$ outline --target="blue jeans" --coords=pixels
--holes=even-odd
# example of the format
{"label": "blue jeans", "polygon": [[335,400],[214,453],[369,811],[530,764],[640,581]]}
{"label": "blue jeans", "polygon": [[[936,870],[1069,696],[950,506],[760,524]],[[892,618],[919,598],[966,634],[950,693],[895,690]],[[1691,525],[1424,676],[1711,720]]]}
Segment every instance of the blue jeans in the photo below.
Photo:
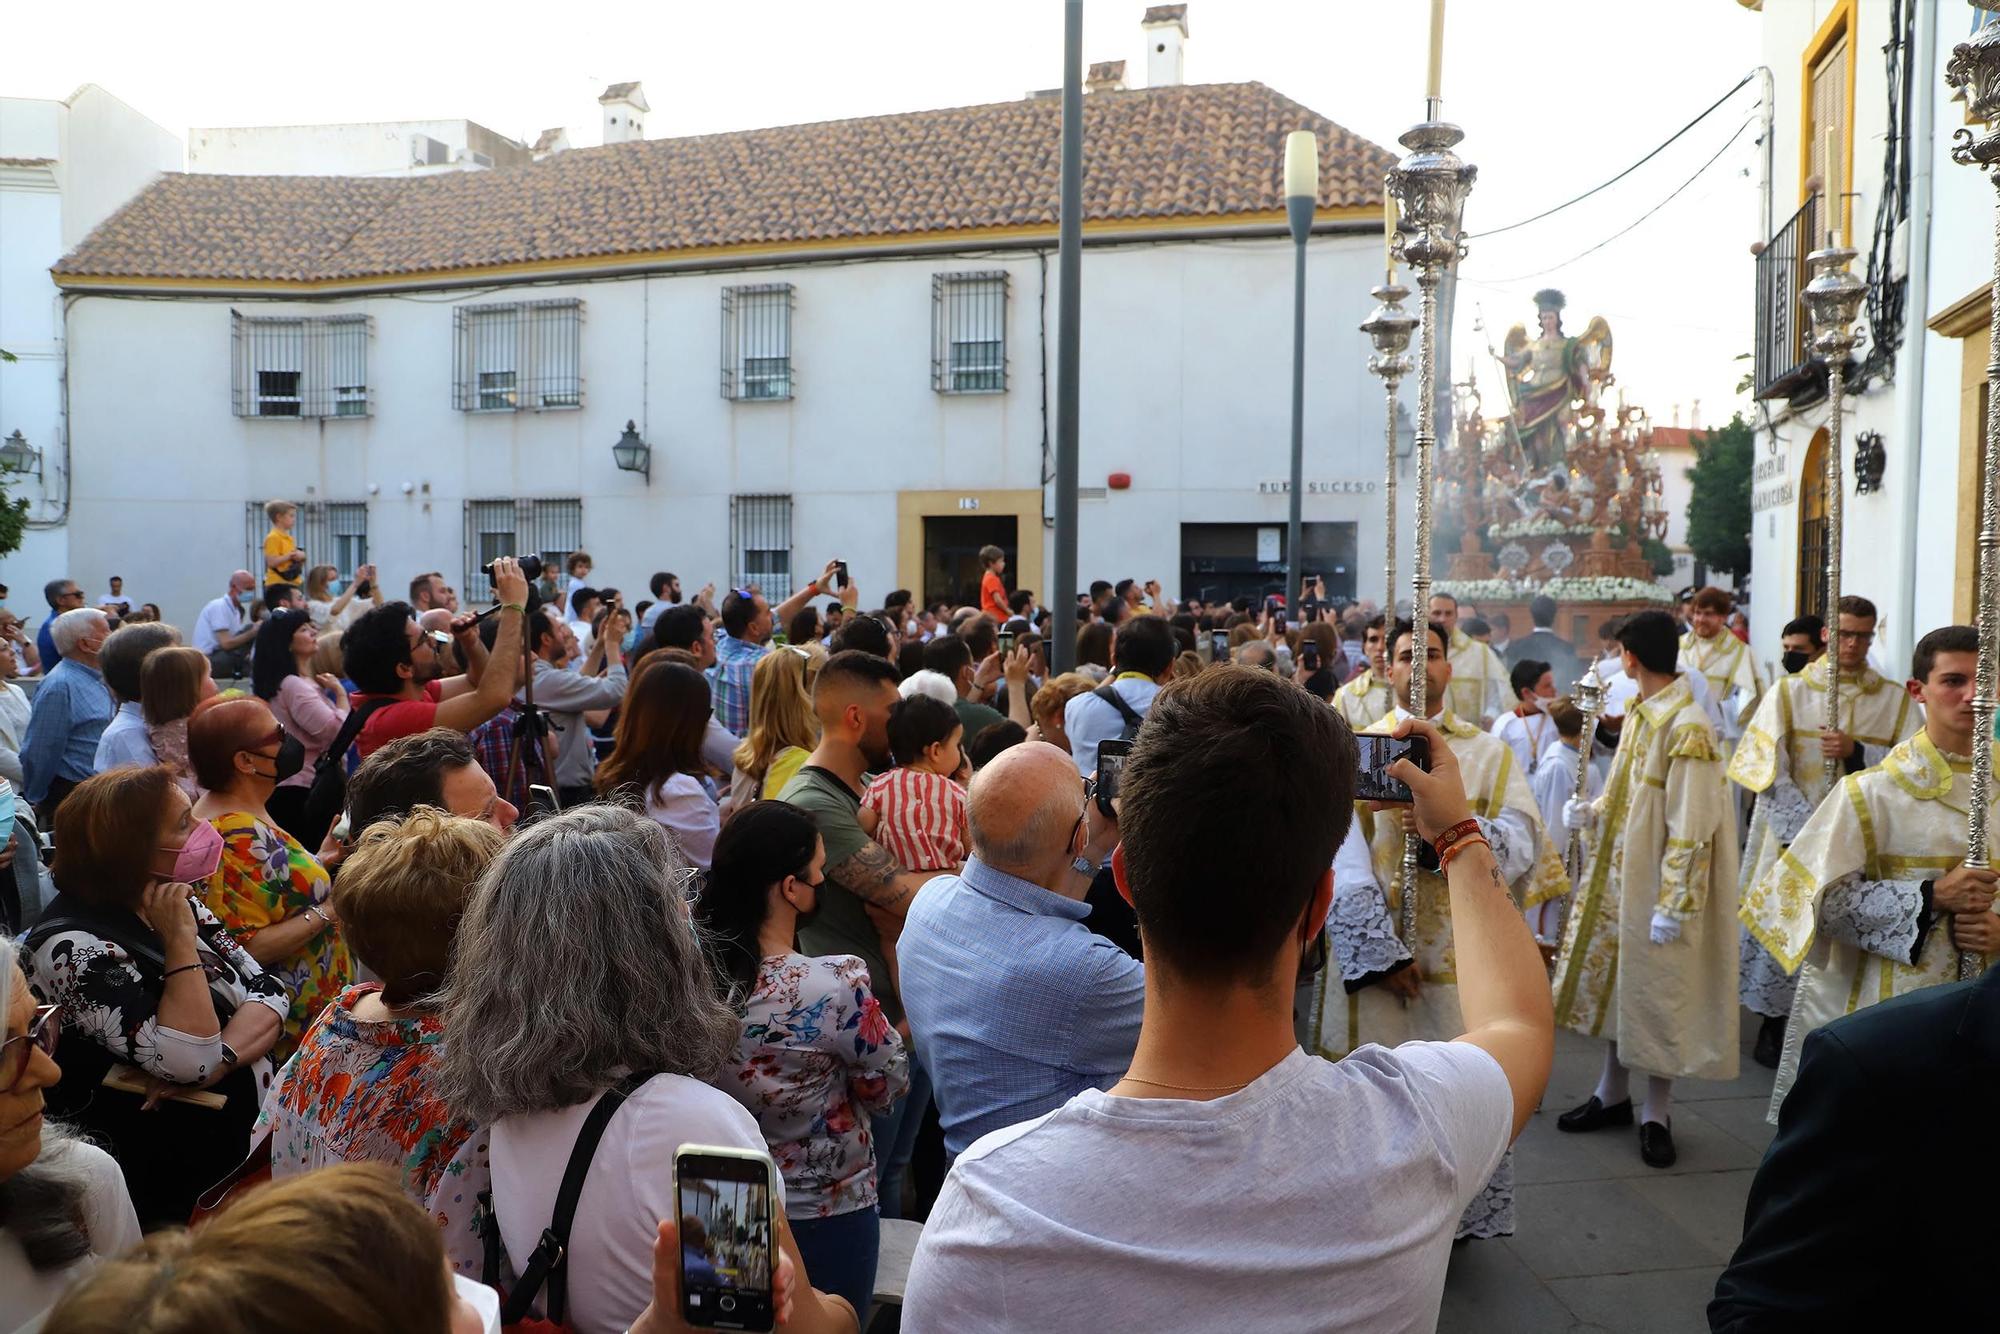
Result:
{"label": "blue jeans", "polygon": [[902,1219],[902,1181],[913,1155],[917,1137],[932,1099],[932,1087],[927,1071],[915,1052],[911,1050],[909,1064],[909,1083],[907,1092],[888,1113],[875,1119],[873,1125],[876,1156],[880,1217]]}
{"label": "blue jeans", "polygon": [[873,1207],[826,1217],[790,1220],[790,1227],[812,1287],[848,1299],[865,1328],[872,1299],[879,1249],[879,1215]]}

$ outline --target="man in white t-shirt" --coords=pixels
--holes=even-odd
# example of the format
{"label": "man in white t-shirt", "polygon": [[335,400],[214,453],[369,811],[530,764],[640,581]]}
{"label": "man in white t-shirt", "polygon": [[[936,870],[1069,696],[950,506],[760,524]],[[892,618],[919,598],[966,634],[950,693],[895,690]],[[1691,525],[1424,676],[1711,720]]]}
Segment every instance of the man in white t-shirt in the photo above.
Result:
{"label": "man in white t-shirt", "polygon": [[[1108,1090],[1088,1089],[1048,1115],[983,1136],[956,1159],[915,1253],[901,1319],[911,1333],[1076,1329],[1417,1330],[1435,1327],[1454,1228],[1540,1100],[1553,1055],[1552,1004],[1540,954],[1472,820],[1452,753],[1429,723],[1403,725],[1429,738],[1433,771],[1391,767],[1416,792],[1415,825],[1444,844],[1466,1034],[1456,1041],[1362,1047],[1335,1065],[1303,1053],[1293,1036],[1292,999],[1333,900],[1331,865],[1351,818],[1357,748],[1346,723],[1310,695],[1267,673],[1224,665],[1160,694],[1123,770],[1115,877],[1137,912],[1146,958],[1144,1021],[1129,1072]],[[1258,848],[1254,879],[1240,853]]]}

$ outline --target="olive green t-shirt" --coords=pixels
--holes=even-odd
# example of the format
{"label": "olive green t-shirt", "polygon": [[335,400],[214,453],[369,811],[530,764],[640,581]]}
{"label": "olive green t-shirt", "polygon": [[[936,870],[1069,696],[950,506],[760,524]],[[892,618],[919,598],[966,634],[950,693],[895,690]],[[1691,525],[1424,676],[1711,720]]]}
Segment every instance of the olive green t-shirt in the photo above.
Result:
{"label": "olive green t-shirt", "polygon": [[[799,921],[798,935],[803,952],[815,956],[846,954],[858,956],[867,964],[872,991],[890,1022],[900,1021],[904,1014],[881,948],[878,933],[859,898],[827,877],[817,891],[817,911]],[[782,788],[777,797],[812,817],[824,845],[828,869],[841,864],[869,841],[857,822],[861,796],[827,769],[807,764]]]}

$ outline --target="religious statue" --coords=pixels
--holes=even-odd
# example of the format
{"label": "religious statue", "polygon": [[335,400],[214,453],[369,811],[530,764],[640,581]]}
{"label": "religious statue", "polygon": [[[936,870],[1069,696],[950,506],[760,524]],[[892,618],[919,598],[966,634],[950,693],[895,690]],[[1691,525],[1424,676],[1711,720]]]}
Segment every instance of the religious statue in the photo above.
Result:
{"label": "religious statue", "polygon": [[1598,387],[1609,382],[1612,345],[1610,329],[1603,317],[1593,317],[1582,336],[1568,337],[1562,332],[1561,313],[1566,300],[1560,291],[1545,289],[1535,294],[1540,334],[1531,342],[1523,325],[1515,325],[1506,336],[1500,358],[1507,372],[1514,434],[1533,469],[1560,469],[1564,464],[1574,429],[1574,405],[1595,402]]}

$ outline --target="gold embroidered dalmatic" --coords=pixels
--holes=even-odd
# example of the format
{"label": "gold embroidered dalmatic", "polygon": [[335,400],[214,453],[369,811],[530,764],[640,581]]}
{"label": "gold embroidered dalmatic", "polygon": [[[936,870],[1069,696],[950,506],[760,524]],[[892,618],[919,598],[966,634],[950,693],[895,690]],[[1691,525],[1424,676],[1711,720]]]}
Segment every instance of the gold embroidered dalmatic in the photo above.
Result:
{"label": "gold embroidered dalmatic", "polygon": [[[1598,803],[1598,841],[1571,912],[1554,975],[1555,1022],[1578,1032],[1618,1042],[1620,1059],[1627,1067],[1664,1077],[1734,1078],[1738,1064],[1736,896],[1737,860],[1734,811],[1712,725],[1683,677],[1629,711],[1610,778]],[[1651,918],[1657,912],[1681,922],[1680,939],[1662,946],[1650,943]]]}
{"label": "gold embroidered dalmatic", "polygon": [[1365,730],[1392,710],[1395,702],[1390,682],[1376,676],[1372,668],[1339,688],[1334,697],[1334,705],[1351,729],[1358,733]]}
{"label": "gold embroidered dalmatic", "polygon": [[[1725,629],[1710,639],[1703,639],[1690,630],[1680,640],[1680,655],[1686,669],[1701,672],[1711,688],[1712,696],[1723,716],[1726,730],[1733,734],[1739,732],[1755,710],[1762,693],[1761,677],[1747,644]],[[1732,719],[1730,697],[1739,690],[1743,692]]]}
{"label": "gold embroidered dalmatic", "polygon": [[1446,708],[1460,718],[1476,724],[1482,719],[1491,720],[1506,712],[1515,702],[1510,690],[1508,669],[1491,647],[1459,630],[1453,630],[1447,654],[1452,670],[1452,678],[1446,688]]}

